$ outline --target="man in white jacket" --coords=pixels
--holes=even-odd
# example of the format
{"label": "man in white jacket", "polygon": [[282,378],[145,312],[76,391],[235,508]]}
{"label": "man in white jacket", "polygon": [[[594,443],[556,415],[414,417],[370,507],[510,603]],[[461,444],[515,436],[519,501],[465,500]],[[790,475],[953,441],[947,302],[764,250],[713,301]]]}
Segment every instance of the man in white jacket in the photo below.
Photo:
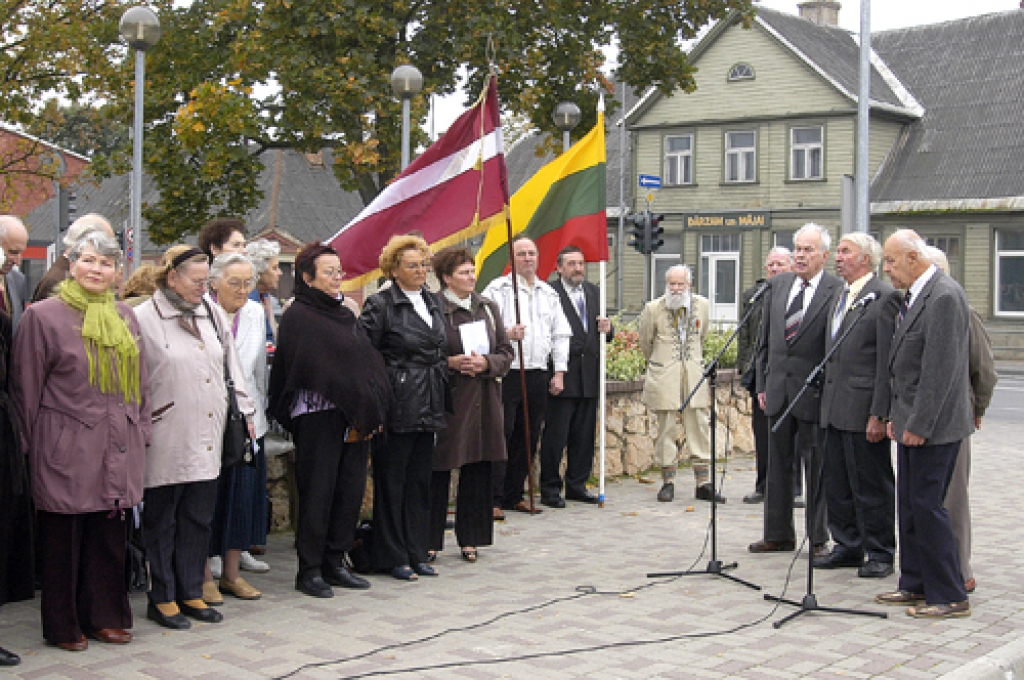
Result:
{"label": "man in white jacket", "polygon": [[[511,273],[493,280],[482,293],[498,304],[503,321],[515,352],[512,369],[502,383],[505,437],[508,456],[507,464],[496,463],[493,468],[494,519],[503,519],[503,510],[539,513],[539,509],[530,510],[533,504],[524,500],[524,484],[537,447],[547,401],[547,394],[558,395],[563,389],[563,377],[567,367],[571,328],[562,310],[558,294],[551,286],[537,278],[538,251],[535,243],[527,237],[518,237],[511,244],[518,277],[519,323],[516,322],[515,297]],[[528,412],[523,411],[523,395],[520,372],[524,368]],[[529,455],[526,449],[524,415],[529,417]]]}

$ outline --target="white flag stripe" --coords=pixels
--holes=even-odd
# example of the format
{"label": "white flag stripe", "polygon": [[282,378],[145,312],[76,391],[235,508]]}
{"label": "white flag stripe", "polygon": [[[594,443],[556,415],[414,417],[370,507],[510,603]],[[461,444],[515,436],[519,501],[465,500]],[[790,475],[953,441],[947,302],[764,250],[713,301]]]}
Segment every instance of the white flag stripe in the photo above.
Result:
{"label": "white flag stripe", "polygon": [[471,144],[431,164],[411,175],[400,178],[386,187],[370,205],[365,207],[355,218],[330,240],[369,217],[425,192],[463,173],[474,169],[483,143],[483,163],[503,153],[503,143],[501,129],[496,127],[492,132],[488,133],[483,140],[477,140]]}

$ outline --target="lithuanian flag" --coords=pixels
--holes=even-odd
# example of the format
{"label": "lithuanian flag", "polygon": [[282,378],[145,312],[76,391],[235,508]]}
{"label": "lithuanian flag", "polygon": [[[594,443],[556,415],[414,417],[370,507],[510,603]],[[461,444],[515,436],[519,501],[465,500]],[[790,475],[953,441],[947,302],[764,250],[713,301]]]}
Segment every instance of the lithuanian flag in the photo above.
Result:
{"label": "lithuanian flag", "polygon": [[[570,244],[581,248],[588,262],[608,260],[606,204],[606,164],[603,97],[599,103],[597,124],[585,137],[567,151],[544,167],[511,197],[510,208],[513,236],[523,233],[536,243],[539,253],[537,276],[544,281],[555,270],[558,251]],[[509,270],[508,230],[505,224],[497,224],[489,229],[477,257],[477,289],[482,290],[491,281]]]}

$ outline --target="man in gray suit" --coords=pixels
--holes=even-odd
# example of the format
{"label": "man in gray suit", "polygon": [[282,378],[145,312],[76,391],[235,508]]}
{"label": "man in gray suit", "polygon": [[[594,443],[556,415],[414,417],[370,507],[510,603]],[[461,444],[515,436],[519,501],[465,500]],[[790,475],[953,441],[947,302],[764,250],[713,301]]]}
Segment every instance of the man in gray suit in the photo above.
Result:
{"label": "man in gray suit", "polygon": [[0,243],[6,255],[6,261],[0,269],[0,308],[10,314],[13,328],[16,329],[28,298],[27,282],[23,273],[15,267],[21,264],[22,256],[28,245],[28,233],[22,221],[13,215],[0,215]]}
{"label": "man in gray suit", "polygon": [[[842,285],[838,278],[823,271],[830,251],[830,235],[822,226],[809,222],[796,232],[794,239],[794,271],[772,278],[764,297],[762,331],[758,352],[756,381],[759,404],[773,424],[795,399],[813,368],[824,358],[829,312]],[[821,489],[821,457],[818,445],[819,398],[814,390],[809,390],[794,406],[777,431],[771,435],[765,501],[763,538],[747,547],[753,553],[794,551],[796,537],[793,519],[792,473],[795,457],[800,456],[804,462],[808,502],[806,514],[807,531],[813,542],[816,555],[826,555],[825,503]]]}
{"label": "man in gray suit", "polygon": [[885,269],[895,286],[907,290],[898,317],[890,354],[891,402],[888,435],[897,442],[897,496],[899,507],[900,578],[897,591],[879,594],[875,599],[882,604],[908,605],[908,616],[938,619],[971,615],[960,567],[957,543],[943,503],[961,443],[974,429],[968,374],[969,360],[970,311],[964,290],[930,262],[924,241],[913,230],[899,230],[886,241],[884,252]]}
{"label": "man in gray suit", "polygon": [[836,249],[836,269],[846,284],[830,311],[826,353],[849,331],[848,335],[828,361],[822,390],[820,424],[823,429],[825,488],[829,531],[835,544],[829,557],[814,559],[815,568],[858,567],[858,576],[880,578],[892,574],[896,548],[895,525],[895,480],[891,457],[891,442],[886,433],[890,398],[888,365],[889,353],[901,296],[875,275],[881,260],[882,247],[874,238],[861,232],[843,236]]}

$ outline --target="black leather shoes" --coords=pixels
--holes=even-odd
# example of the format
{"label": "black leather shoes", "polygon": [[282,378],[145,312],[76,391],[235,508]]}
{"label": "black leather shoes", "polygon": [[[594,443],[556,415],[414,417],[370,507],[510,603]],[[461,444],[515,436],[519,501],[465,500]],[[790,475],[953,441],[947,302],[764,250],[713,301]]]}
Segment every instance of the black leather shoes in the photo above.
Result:
{"label": "black leather shoes", "polygon": [[695,499],[710,502],[713,500],[718,503],[726,503],[728,500],[715,490],[713,490],[711,483],[708,482],[696,487],[695,492]]}
{"label": "black leather shoes", "polygon": [[300,575],[296,577],[295,589],[309,596],[321,598],[330,598],[334,596],[334,593],[330,586],[320,575],[305,576]]}
{"label": "black leather shoes", "polygon": [[354,574],[343,566],[332,569],[325,568],[322,573],[323,581],[330,586],[336,586],[351,589],[368,589],[371,587],[369,581]]}
{"label": "black leather shoes", "polygon": [[747,504],[756,504],[763,503],[765,499],[764,493],[755,491],[749,494],[748,494],[743,497],[743,502]]}
{"label": "black leather shoes", "polygon": [[821,558],[816,557],[813,562],[814,568],[821,569],[854,568],[861,567],[864,563],[864,559],[862,555],[853,554],[834,550],[826,556]]}
{"label": "black leather shoes", "polygon": [[585,490],[582,492],[566,492],[566,500],[586,503],[591,504],[599,504],[599,498],[595,495],[591,494]]}
{"label": "black leather shoes", "polygon": [[664,482],[657,495],[657,500],[660,502],[672,502],[674,498],[674,482]]}
{"label": "black leather shoes", "polygon": [[147,609],[147,618],[166,628],[173,630],[185,630],[190,628],[191,624],[181,612],[177,613],[171,616],[164,615],[153,603],[149,603]]}
{"label": "black leather shoes", "polygon": [[889,562],[885,562],[877,560],[870,560],[858,568],[858,576],[866,578],[883,578],[893,574],[893,564]]}
{"label": "black leather shoes", "polygon": [[208,623],[220,623],[223,619],[223,615],[215,609],[209,607],[203,608],[198,608],[187,605],[183,602],[178,603],[182,614],[201,622]]}
{"label": "black leather shoes", "polygon": [[22,661],[18,655],[0,647],[0,666],[17,666]]}
{"label": "black leather shoes", "polygon": [[566,501],[559,495],[554,496],[542,496],[541,500],[541,504],[553,508],[566,508]]}
{"label": "black leather shoes", "polygon": [[425,563],[417,563],[411,566],[413,570],[417,575],[424,576],[438,576],[438,572],[431,566]]}

